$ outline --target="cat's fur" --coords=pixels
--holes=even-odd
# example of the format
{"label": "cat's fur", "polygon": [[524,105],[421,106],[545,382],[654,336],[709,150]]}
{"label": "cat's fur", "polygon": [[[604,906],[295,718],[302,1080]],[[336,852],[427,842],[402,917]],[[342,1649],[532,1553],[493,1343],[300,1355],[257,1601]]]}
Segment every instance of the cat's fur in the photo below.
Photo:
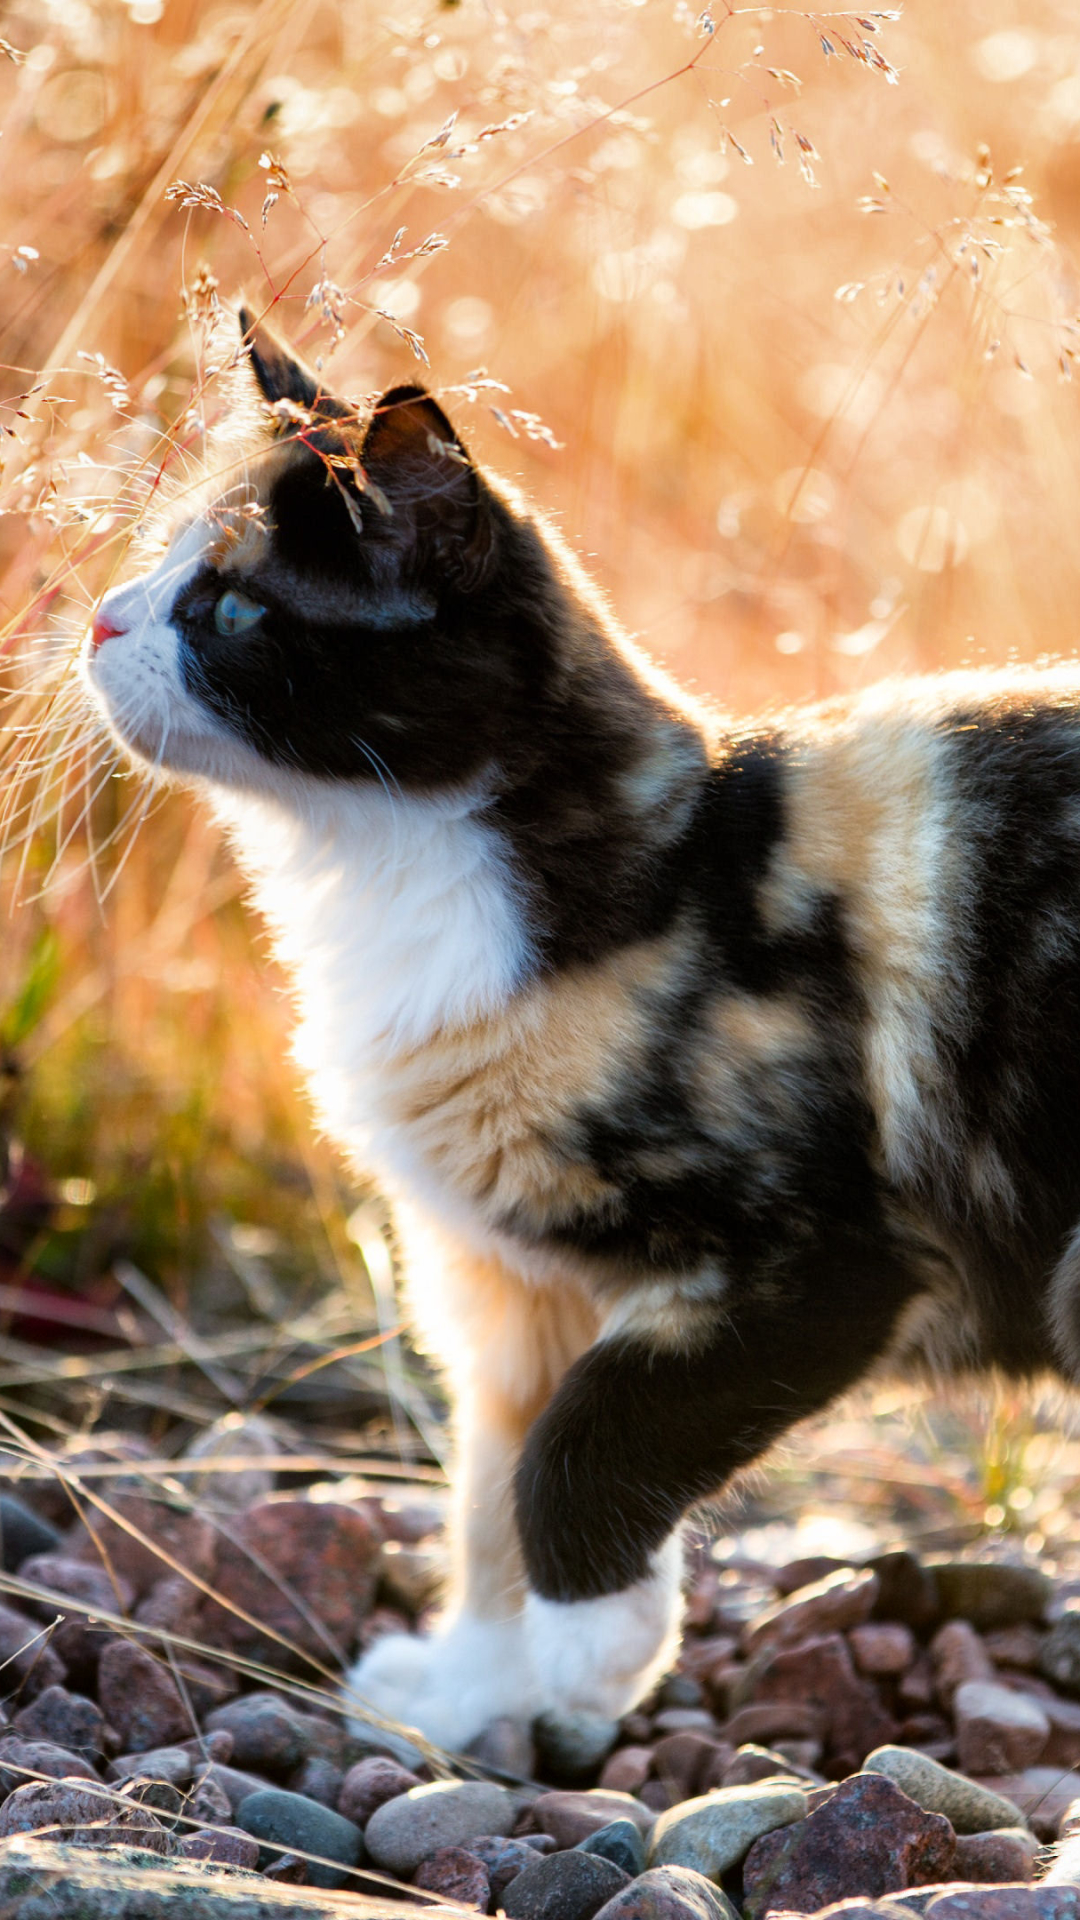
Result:
{"label": "cat's fur", "polygon": [[[382,1640],[351,1676],[356,1692],[447,1745],[460,1745],[496,1714],[624,1710],[670,1659],[679,1615],[678,1523],[686,1507],[875,1365],[1051,1369],[1075,1379],[1080,1357],[1080,672],[977,674],[896,686],[759,726],[707,722],[638,659],[551,529],[474,467],[436,403],[414,387],[394,389],[362,425],[265,331],[251,349],[255,379],[277,415],[222,500],[181,530],[160,567],[107,595],[86,666],[94,696],[130,752],[199,786],[224,822],[297,988],[300,1055],[326,1127],[394,1199],[416,1326],[446,1370],[457,1408],[456,1574],[443,1627],[429,1640]],[[213,609],[228,588],[268,609],[248,633],[221,638]]]}

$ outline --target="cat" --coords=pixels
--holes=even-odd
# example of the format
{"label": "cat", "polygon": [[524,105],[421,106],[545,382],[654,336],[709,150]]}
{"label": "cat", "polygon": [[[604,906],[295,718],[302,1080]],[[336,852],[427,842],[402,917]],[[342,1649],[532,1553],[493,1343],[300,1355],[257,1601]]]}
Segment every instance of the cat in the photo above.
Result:
{"label": "cat", "polygon": [[681,1520],[689,1507],[872,1369],[1080,1373],[1080,671],[978,672],[897,684],[751,726],[702,713],[635,650],[554,529],[475,464],[437,401],[417,385],[394,386],[363,420],[263,325],[240,313],[263,425],[215,500],[180,524],[160,565],[104,596],[83,652],[90,694],[130,757],[199,791],[225,826],[298,997],[297,1051],[324,1127],[393,1200],[414,1326],[446,1374],[455,1407],[454,1572],[445,1614],[433,1634],[380,1639],[349,1676],[353,1694],[447,1748],[462,1749],[496,1716],[618,1716],[652,1687],[678,1648]]}

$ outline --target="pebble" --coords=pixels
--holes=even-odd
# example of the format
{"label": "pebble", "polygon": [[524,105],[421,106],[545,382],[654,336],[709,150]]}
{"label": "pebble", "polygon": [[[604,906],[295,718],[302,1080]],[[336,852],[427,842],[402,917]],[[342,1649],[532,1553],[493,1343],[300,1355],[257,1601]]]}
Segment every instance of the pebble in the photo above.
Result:
{"label": "pebble", "polygon": [[[283,1453],[280,1431],[273,1421],[257,1415],[240,1415],[231,1411],[194,1436],[185,1450],[185,1460],[210,1462],[249,1456],[269,1458]],[[273,1492],[277,1472],[271,1467],[251,1466],[200,1475],[184,1474],[185,1482],[197,1493],[200,1505],[226,1512],[241,1512]]]}
{"label": "pebble", "polygon": [[990,1774],[1020,1771],[1039,1760],[1050,1735],[1050,1721],[1036,1700],[993,1682],[974,1680],[958,1686],[953,1699],[958,1755],[961,1768],[971,1774]]}
{"label": "pebble", "polygon": [[857,1670],[868,1677],[897,1676],[907,1671],[915,1661],[917,1646],[912,1630],[901,1623],[871,1622],[852,1628],[847,1637]]}
{"label": "pebble", "polygon": [[[71,1611],[52,1635],[52,1648],[71,1670],[95,1669],[100,1650],[115,1629],[89,1623],[85,1610],[124,1615],[129,1614],[134,1602],[134,1587],[118,1573],[113,1580],[103,1566],[81,1562],[64,1553],[35,1555],[21,1566],[20,1578],[48,1590],[52,1594],[85,1603],[78,1613]],[[26,1607],[41,1620],[53,1621],[58,1610],[53,1602],[26,1600]]]}
{"label": "pebble", "polygon": [[879,1589],[874,1615],[875,1619],[901,1622],[918,1633],[925,1633],[940,1616],[940,1600],[934,1571],[926,1566],[910,1550],[900,1549],[870,1557],[864,1564],[878,1576]]}
{"label": "pebble", "polygon": [[742,1636],[742,1652],[748,1656],[766,1646],[778,1647],[789,1646],[814,1637],[858,1626],[868,1619],[878,1595],[879,1581],[871,1570],[845,1568],[828,1574],[823,1578],[799,1589],[766,1610],[744,1628]]}
{"label": "pebble", "polygon": [[1034,1672],[1037,1668],[1045,1636],[1045,1632],[1028,1623],[1019,1623],[1014,1626],[989,1630],[983,1637],[985,1649],[996,1665],[1002,1665]]}
{"label": "pebble", "polygon": [[631,1745],[619,1749],[606,1761],[599,1777],[599,1788],[635,1795],[650,1776],[652,1769],[652,1748],[641,1745]]}
{"label": "pebble", "polygon": [[329,1889],[346,1885],[349,1877],[346,1869],[360,1864],[365,1846],[359,1827],[341,1815],[301,1795],[269,1787],[245,1797],[236,1815],[236,1824],[261,1842],[305,1854],[318,1854],[339,1866],[306,1862],[306,1881],[312,1886]]}
{"label": "pebble", "polygon": [[1033,1874],[1039,1849],[1034,1835],[1023,1826],[994,1831],[958,1836],[953,1870],[960,1879],[976,1882],[994,1883],[1029,1880]]}
{"label": "pebble", "polygon": [[619,1733],[619,1722],[590,1712],[562,1715],[541,1714],[532,1724],[538,1756],[543,1770],[557,1778],[572,1782],[589,1778],[610,1754]]}
{"label": "pebble", "polygon": [[1055,1686],[1067,1694],[1080,1698],[1080,1610],[1070,1608],[1052,1625],[1041,1647],[1038,1662],[1038,1671]]}
{"label": "pebble", "polygon": [[61,1543],[61,1537],[57,1530],[12,1495],[0,1495],[0,1566],[6,1572],[16,1572],[29,1556],[56,1552]]}
{"label": "pebble", "polygon": [[195,1786],[188,1799],[187,1812],[190,1818],[206,1823],[219,1824],[230,1824],[234,1816],[233,1804],[221,1784],[209,1777],[204,1777]]}
{"label": "pebble", "polygon": [[[1039,1703],[1050,1724],[1050,1734],[1042,1757],[1045,1764],[1071,1768],[1080,1762],[1080,1703],[1055,1696],[1048,1698],[1040,1697]],[[1030,1675],[1023,1678],[1030,1684]]]}
{"label": "pebble", "polygon": [[48,1742],[30,1741],[6,1732],[0,1740],[0,1795],[8,1795],[25,1782],[28,1773],[44,1774],[54,1779],[81,1778],[91,1781],[97,1780],[96,1772],[86,1759]]}
{"label": "pebble", "polygon": [[99,1657],[98,1696],[103,1712],[127,1752],[136,1753],[172,1744],[193,1732],[191,1715],[167,1666],[133,1641],[116,1638],[106,1642]]}
{"label": "pebble", "polygon": [[161,1854],[171,1850],[171,1838],[150,1813],[133,1803],[125,1805],[102,1790],[63,1780],[20,1785],[0,1806],[0,1838],[47,1828],[59,1829],[58,1836],[77,1845],[99,1846],[124,1841]]}
{"label": "pebble", "polygon": [[491,1899],[498,1901],[513,1879],[537,1858],[536,1850],[527,1840],[487,1835],[470,1839],[467,1850],[482,1862],[489,1877]]}
{"label": "pebble", "polygon": [[726,1723],[723,1730],[724,1738],[737,1748],[747,1744],[767,1743],[780,1737],[819,1738],[824,1733],[827,1723],[827,1709],[824,1705],[781,1697],[775,1701],[757,1702],[739,1708]]}
{"label": "pebble", "polygon": [[612,1897],[631,1884],[630,1877],[608,1859],[573,1849],[543,1857],[524,1869],[510,1884],[502,1898],[502,1908],[509,1920],[590,1920]]}
{"label": "pebble", "polygon": [[741,1860],[755,1841],[772,1830],[805,1818],[807,1807],[806,1795],[799,1787],[771,1783],[722,1789],[684,1802],[658,1817],[648,1848],[648,1866],[685,1866],[712,1879]]}
{"label": "pebble", "polygon": [[931,1641],[929,1650],[933,1664],[937,1697],[946,1711],[950,1710],[955,1692],[960,1685],[973,1680],[994,1680],[994,1668],[979,1636],[965,1620],[953,1620],[942,1627]]}
{"label": "pebble", "polygon": [[640,1830],[630,1819],[618,1819],[599,1829],[577,1844],[581,1851],[592,1853],[611,1861],[632,1877],[644,1872],[646,1865],[646,1848]]}
{"label": "pebble", "polygon": [[420,1864],[413,1878],[413,1884],[420,1889],[441,1895],[445,1899],[486,1912],[492,1891],[485,1863],[470,1850],[459,1846],[448,1846],[437,1851]]}
{"label": "pebble", "polygon": [[596,1920],[738,1920],[737,1910],[723,1892],[702,1875],[689,1868],[670,1866],[650,1869],[635,1879],[601,1908]]}
{"label": "pebble", "polygon": [[490,1722],[471,1743],[466,1751],[485,1768],[519,1778],[530,1778],[536,1770],[537,1754],[529,1723],[506,1716]]}
{"label": "pebble", "polygon": [[631,1795],[597,1789],[576,1791],[557,1791],[541,1793],[530,1807],[531,1823],[538,1831],[549,1833],[559,1847],[574,1848],[583,1840],[612,1822],[624,1818],[632,1822],[643,1834],[653,1826],[653,1815],[641,1800]]}
{"label": "pebble", "polygon": [[198,1627],[203,1597],[201,1591],[181,1575],[171,1575],[156,1582],[135,1608],[134,1618],[142,1624],[159,1628],[187,1638],[195,1637]]}
{"label": "pebble", "polygon": [[68,1670],[49,1641],[57,1636],[43,1635],[38,1623],[0,1603],[0,1658],[5,1694],[23,1700],[31,1700],[47,1688],[62,1683]]}
{"label": "pebble", "polygon": [[[252,1659],[268,1660],[278,1667],[305,1667],[304,1653],[326,1662],[336,1649],[343,1660],[351,1653],[373,1597],[382,1536],[370,1514],[343,1504],[299,1499],[265,1500],[244,1512],[218,1544],[214,1587],[238,1612],[209,1599],[204,1603],[200,1633],[209,1642]],[[267,1581],[264,1566],[272,1566],[277,1581]],[[290,1588],[303,1603],[303,1613],[289,1596]],[[291,1644],[286,1648],[265,1627]]]}
{"label": "pebble", "polygon": [[199,1828],[184,1835],[178,1843],[177,1851],[181,1857],[252,1870],[256,1868],[260,1850],[258,1841],[240,1829],[228,1827],[215,1829]]}
{"label": "pebble", "polygon": [[364,1827],[378,1807],[422,1784],[417,1775],[390,1758],[379,1756],[367,1756],[354,1764],[345,1774],[336,1805],[339,1812]]}
{"label": "pebble", "polygon": [[192,1753],[182,1746],[174,1745],[149,1750],[143,1753],[122,1755],[109,1762],[105,1770],[107,1780],[118,1784],[135,1777],[163,1780],[179,1788],[186,1788],[193,1780],[195,1763]]}
{"label": "pebble", "polygon": [[1080,1920],[1080,1889],[1054,1886],[1030,1887],[1018,1886],[942,1892],[925,1910],[932,1920]]}
{"label": "pebble", "polygon": [[12,1725],[23,1739],[44,1741],[77,1754],[92,1762],[104,1757],[105,1718],[97,1704],[84,1696],[70,1693],[63,1686],[55,1685],[42,1690],[32,1703],[16,1714]]}
{"label": "pebble", "polygon": [[1021,1825],[1025,1819],[1039,1838],[1049,1840],[1056,1838],[1059,1822],[1071,1803],[1080,1792],[1080,1773],[1042,1765],[1025,1769],[1022,1773],[993,1777],[982,1783],[1016,1803]]}
{"label": "pebble", "polygon": [[782,1753],[752,1743],[748,1743],[738,1749],[729,1764],[725,1767],[722,1778],[717,1784],[723,1787],[752,1784],[756,1782],[781,1777],[791,1781],[795,1770]]}
{"label": "pebble", "polygon": [[1005,1564],[991,1561],[958,1561],[934,1564],[933,1571],[943,1614],[947,1617],[962,1617],[977,1631],[1009,1627],[1020,1623],[1043,1621],[1053,1592],[1053,1582],[1037,1567]]}
{"label": "pebble", "polygon": [[[872,1684],[857,1675],[845,1640],[838,1634],[827,1634],[795,1646],[766,1653],[751,1680],[755,1700],[799,1700],[821,1711],[823,1724],[814,1730],[824,1737],[832,1771],[840,1775],[857,1769],[866,1753],[893,1737],[896,1727]],[[733,1738],[731,1723],[725,1729],[726,1737]]]}
{"label": "pebble", "polygon": [[67,1548],[75,1557],[97,1568],[109,1567],[129,1582],[137,1598],[142,1598],[164,1575],[175,1572],[177,1565],[203,1579],[209,1579],[214,1565],[216,1533],[210,1522],[199,1513],[154,1495],[114,1485],[109,1494],[109,1504],[117,1519],[92,1508],[79,1524]]}
{"label": "pebble", "polygon": [[288,1781],[289,1789],[317,1801],[321,1804],[337,1810],[344,1776],[340,1768],[322,1754],[310,1754]]}
{"label": "pebble", "polygon": [[448,1845],[466,1845],[477,1835],[508,1834],[515,1823],[517,1806],[513,1795],[497,1784],[479,1781],[445,1781],[416,1787],[382,1804],[370,1815],[365,1831],[365,1843],[375,1865],[399,1876],[409,1877],[424,1858]]}
{"label": "pebble", "polygon": [[1023,1815],[1018,1804],[1001,1792],[979,1785],[913,1749],[889,1745],[872,1752],[863,1763],[863,1772],[882,1774],[892,1780],[909,1798],[926,1811],[944,1815],[958,1834],[969,1834],[1024,1825]]}
{"label": "pebble", "polygon": [[656,1778],[671,1788],[676,1798],[688,1798],[703,1790],[706,1775],[720,1758],[721,1765],[726,1765],[732,1756],[731,1743],[717,1741],[700,1732],[684,1731],[665,1735],[654,1746],[652,1758],[652,1769]]}
{"label": "pebble", "polygon": [[882,1775],[860,1774],[841,1782],[824,1802],[802,1820],[756,1840],[743,1865],[746,1920],[757,1920],[769,1910],[788,1907],[807,1914],[855,1890],[875,1897],[919,1883],[940,1880],[950,1873],[955,1852],[955,1835],[944,1816],[925,1812]]}
{"label": "pebble", "polygon": [[[202,1764],[196,1763],[194,1796],[198,1797],[206,1784],[217,1793],[224,1795],[231,1814],[234,1816],[249,1794],[266,1789],[269,1784],[266,1780],[218,1762]],[[204,1820],[209,1815],[199,1814]]]}
{"label": "pebble", "polygon": [[309,1741],[304,1722],[279,1695],[264,1690],[244,1695],[213,1710],[205,1717],[204,1726],[207,1731],[226,1730],[233,1738],[233,1758],[238,1766],[274,1774],[287,1774],[300,1765],[308,1750]]}

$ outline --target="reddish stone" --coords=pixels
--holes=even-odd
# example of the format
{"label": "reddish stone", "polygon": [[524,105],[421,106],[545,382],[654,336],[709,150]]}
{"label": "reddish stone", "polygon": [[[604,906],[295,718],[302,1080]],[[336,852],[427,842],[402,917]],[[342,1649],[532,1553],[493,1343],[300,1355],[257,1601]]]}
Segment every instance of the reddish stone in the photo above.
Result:
{"label": "reddish stone", "polygon": [[24,1562],[19,1577],[58,1595],[59,1603],[27,1600],[25,1604],[40,1619],[53,1621],[66,1598],[84,1603],[77,1612],[71,1610],[51,1637],[51,1646],[68,1667],[78,1670],[95,1667],[102,1646],[115,1629],[101,1624],[88,1624],[87,1612],[128,1616],[134,1600],[134,1588],[123,1576],[111,1577],[105,1567],[76,1559],[66,1554],[41,1554]]}
{"label": "reddish stone", "polygon": [[13,1791],[0,1808],[0,1838],[47,1828],[59,1830],[53,1835],[78,1845],[104,1845],[121,1841],[161,1853],[171,1851],[171,1837],[151,1814],[133,1802],[122,1802],[103,1788],[98,1789],[65,1780],[26,1784]]}
{"label": "reddish stone", "polygon": [[100,1709],[92,1700],[69,1692],[60,1685],[43,1689],[32,1703],[15,1715],[13,1723],[16,1731],[26,1740],[47,1742],[92,1760],[101,1757],[104,1751],[104,1717]]}
{"label": "reddish stone", "polygon": [[438,1850],[421,1864],[413,1876],[413,1883],[417,1888],[440,1895],[445,1899],[466,1906],[476,1907],[482,1912],[486,1910],[491,1894],[489,1879],[484,1862],[463,1846],[448,1846]]}
{"label": "reddish stone", "polygon": [[1080,1792],[1080,1772],[1064,1771],[1058,1767],[1039,1765],[1014,1774],[992,1776],[978,1781],[994,1792],[1010,1800],[1019,1808],[1039,1839],[1050,1840],[1056,1838],[1060,1821]]}
{"label": "reddish stone", "polygon": [[1021,1885],[956,1891],[945,1889],[933,1903],[931,1920],[1080,1920],[1080,1888],[1073,1886],[1034,1886]]}
{"label": "reddish stone", "polygon": [[750,1656],[766,1647],[788,1647],[825,1635],[857,1626],[868,1619],[878,1594],[878,1582],[874,1572],[847,1568],[828,1574],[825,1578],[799,1589],[755,1618],[742,1632],[742,1652]]}
{"label": "reddish stone", "polygon": [[1032,1834],[1018,1828],[958,1836],[953,1871],[958,1879],[988,1884],[1029,1880],[1034,1872],[1038,1843]]}
{"label": "reddish stone", "polygon": [[186,1834],[180,1841],[177,1849],[181,1857],[252,1870],[256,1868],[260,1851],[259,1842],[241,1830],[231,1828],[199,1829]]}
{"label": "reddish stone", "polygon": [[862,1895],[877,1896],[943,1879],[951,1872],[956,1840],[950,1823],[941,1815],[926,1813],[882,1775],[861,1774],[843,1781],[803,1820],[763,1836],[751,1848],[742,1867],[747,1920],[759,1920],[767,1911],[786,1908],[808,1914],[858,1889]]}
{"label": "reddish stone", "polygon": [[651,1778],[641,1789],[637,1797],[648,1810],[651,1815],[661,1814],[677,1803],[677,1798],[672,1788],[666,1783]]}
{"label": "reddish stone", "polygon": [[746,1785],[779,1775],[792,1775],[792,1767],[783,1754],[749,1742],[738,1749],[722,1772],[715,1784],[719,1787]]}
{"label": "reddish stone", "polygon": [[736,1748],[748,1743],[767,1745],[774,1739],[782,1737],[822,1738],[828,1722],[827,1709],[821,1705],[802,1700],[781,1698],[764,1702],[758,1701],[737,1710],[723,1727],[723,1738]]}
{"label": "reddish stone", "polygon": [[914,1662],[917,1650],[914,1636],[909,1627],[899,1623],[871,1622],[852,1628],[847,1636],[857,1670],[867,1676],[895,1676],[906,1672]]}
{"label": "reddish stone", "polygon": [[947,1711],[951,1709],[953,1698],[958,1687],[970,1681],[995,1679],[993,1666],[979,1636],[966,1620],[959,1619],[950,1621],[938,1631],[930,1645],[930,1654],[934,1665],[936,1694],[941,1704]]}
{"label": "reddish stone", "polygon": [[652,1868],[638,1876],[600,1908],[594,1920],[735,1920],[736,1911],[724,1894],[704,1876],[692,1869],[678,1866]]}
{"label": "reddish stone", "polygon": [[[854,1771],[872,1748],[893,1741],[897,1725],[883,1709],[875,1688],[856,1674],[846,1642],[836,1633],[768,1654],[754,1678],[754,1702],[797,1701],[820,1711],[822,1721],[811,1727],[779,1726],[763,1738],[765,1743],[781,1734],[824,1738],[830,1770],[842,1775]],[[723,1729],[726,1738],[735,1738],[731,1722]],[[741,1739],[762,1739],[762,1734],[743,1733]]]}
{"label": "reddish stone", "polygon": [[343,1504],[298,1499],[261,1502],[239,1518],[229,1536],[220,1540],[213,1582],[216,1590],[237,1612],[213,1600],[204,1603],[200,1634],[216,1646],[289,1668],[304,1667],[306,1653],[325,1663],[337,1651],[343,1659],[350,1653],[373,1596],[381,1538],[370,1517]]}
{"label": "reddish stone", "polygon": [[897,1699],[899,1707],[910,1712],[923,1711],[930,1708],[937,1700],[933,1665],[927,1653],[919,1652],[913,1664],[903,1673],[897,1684]]}
{"label": "reddish stone", "polygon": [[984,1649],[995,1664],[1030,1671],[1037,1669],[1045,1633],[1029,1623],[1021,1622],[1011,1626],[994,1629],[983,1636]]}
{"label": "reddish stone", "polygon": [[391,1759],[383,1756],[368,1756],[355,1764],[346,1772],[336,1806],[338,1812],[363,1828],[379,1806],[421,1784],[419,1777]]}
{"label": "reddish stone", "polygon": [[0,1663],[5,1693],[19,1701],[30,1701],[47,1688],[61,1684],[66,1676],[66,1666],[49,1641],[56,1636],[43,1633],[39,1624],[12,1608],[0,1603]]}
{"label": "reddish stone", "polygon": [[98,1687],[99,1703],[110,1725],[116,1730],[124,1751],[135,1753],[171,1744],[194,1733],[191,1715],[167,1666],[132,1641],[116,1639],[107,1642],[100,1657]]}
{"label": "reddish stone", "polygon": [[162,1579],[182,1569],[206,1580],[213,1566],[216,1536],[214,1526],[200,1514],[141,1491],[115,1488],[108,1494],[108,1505],[117,1518],[88,1507],[68,1547],[74,1557],[94,1565],[111,1568],[129,1582],[140,1598]]}
{"label": "reddish stone", "polygon": [[603,1789],[636,1794],[648,1779],[652,1769],[652,1748],[634,1745],[620,1748],[607,1759],[601,1772],[598,1784]]}
{"label": "reddish stone", "polygon": [[677,1799],[686,1799],[699,1792],[704,1775],[719,1760],[726,1760],[731,1754],[730,1744],[718,1742],[703,1733],[688,1730],[669,1734],[658,1741],[653,1751],[653,1769],[655,1777],[673,1790]]}
{"label": "reddish stone", "polygon": [[572,1848],[606,1825],[619,1819],[630,1819],[644,1834],[652,1823],[648,1806],[632,1795],[595,1790],[553,1791],[540,1794],[530,1808],[532,1823],[536,1830],[550,1834],[561,1848]]}
{"label": "reddish stone", "polygon": [[976,1775],[1020,1771],[1038,1761],[1049,1739],[1050,1723],[1040,1704],[1033,1698],[1016,1693],[996,1683],[976,1680],[958,1686],[953,1698],[958,1752],[961,1770]]}
{"label": "reddish stone", "polygon": [[27,1774],[43,1774],[56,1779],[75,1777],[93,1781],[97,1777],[93,1768],[85,1758],[49,1742],[23,1739],[7,1732],[0,1741],[0,1797],[10,1793],[25,1782]]}
{"label": "reddish stone", "polygon": [[135,1618],[143,1624],[160,1628],[185,1637],[194,1637],[198,1624],[203,1595],[190,1581],[179,1575],[171,1575],[157,1581],[135,1610]]}

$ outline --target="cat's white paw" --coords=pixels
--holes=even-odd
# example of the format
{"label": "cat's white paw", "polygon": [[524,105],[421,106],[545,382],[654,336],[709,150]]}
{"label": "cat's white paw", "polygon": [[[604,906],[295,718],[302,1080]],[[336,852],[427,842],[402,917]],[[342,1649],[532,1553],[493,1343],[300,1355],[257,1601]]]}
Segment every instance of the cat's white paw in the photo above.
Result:
{"label": "cat's white paw", "polygon": [[530,1721],[540,1703],[526,1660],[521,1616],[502,1622],[489,1622],[462,1613],[425,1639],[396,1633],[380,1639],[346,1677],[349,1694],[368,1703],[381,1717],[398,1721],[440,1747],[459,1752],[493,1720],[505,1716]]}
{"label": "cat's white paw", "polygon": [[561,1602],[530,1595],[525,1608],[526,1638],[530,1664],[540,1679],[544,1710],[552,1713],[591,1712],[613,1719],[629,1709],[667,1672],[677,1654],[681,1613],[682,1546],[675,1534],[654,1557],[649,1577],[619,1592],[592,1600]]}

